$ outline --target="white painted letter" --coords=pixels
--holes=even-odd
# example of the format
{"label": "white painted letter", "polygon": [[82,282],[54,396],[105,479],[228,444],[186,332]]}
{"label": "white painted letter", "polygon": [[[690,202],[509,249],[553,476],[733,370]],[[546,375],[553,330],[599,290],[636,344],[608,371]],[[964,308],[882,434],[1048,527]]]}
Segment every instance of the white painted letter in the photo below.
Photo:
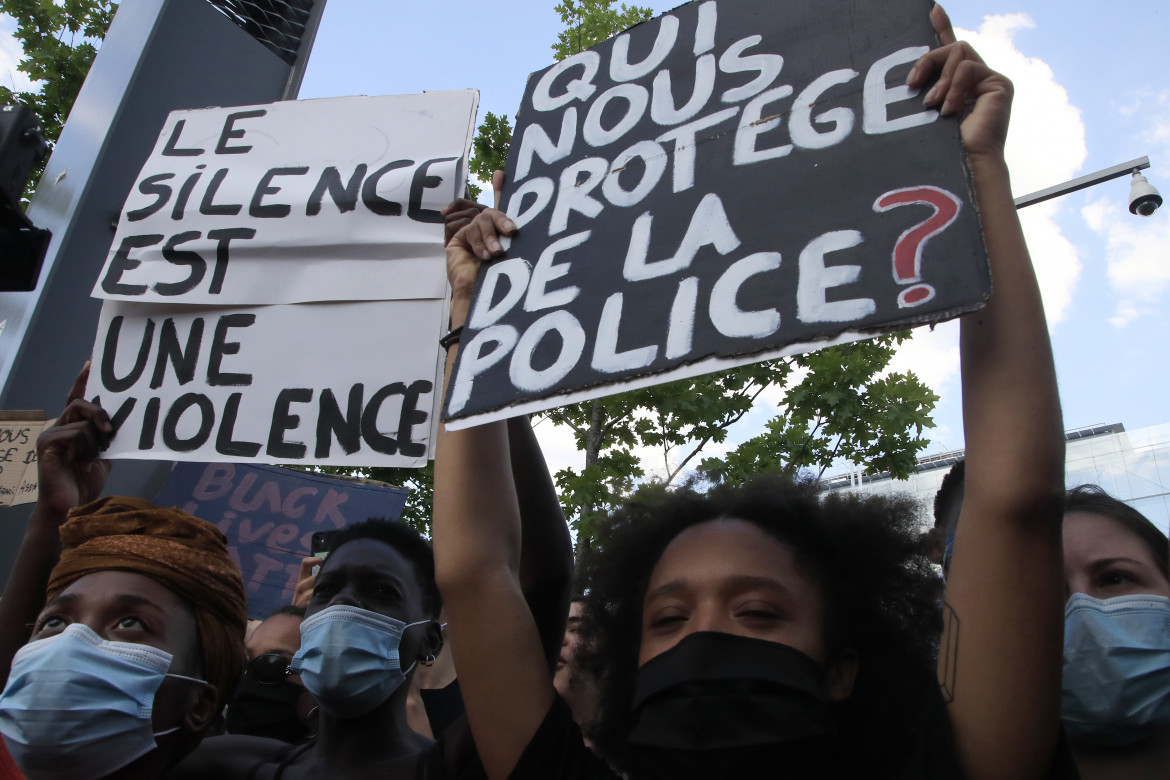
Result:
{"label": "white painted letter", "polygon": [[698,292],[698,277],[687,277],[680,282],[671,310],[665,354],[668,359],[676,359],[687,355],[691,350]]}
{"label": "white painted letter", "polygon": [[[608,170],[608,163],[602,158],[593,157],[581,160],[565,168],[561,173],[557,198],[550,220],[549,235],[553,236],[567,229],[568,218],[574,210],[591,218],[598,216],[604,205],[598,200],[589,195],[602,182]],[[582,173],[587,174],[585,178],[579,181],[579,177]]]}
{"label": "white painted letter", "polygon": [[786,156],[793,150],[792,143],[762,150],[755,148],[758,136],[780,125],[782,114],[778,113],[766,119],[762,118],[763,108],[769,103],[782,99],[792,93],[792,87],[786,84],[766,91],[750,101],[745,107],[736,134],[734,145],[733,164],[738,166]]}
{"label": "white painted letter", "polygon": [[[790,137],[797,147],[808,149],[828,148],[844,140],[852,130],[854,123],[854,112],[848,108],[839,107],[822,112],[814,118],[811,114],[813,106],[827,89],[838,84],[846,83],[859,75],[855,70],[841,69],[824,74],[813,81],[796,97],[789,123]],[[819,132],[813,127],[813,122],[820,124],[832,123],[834,127],[826,132]]]}
{"label": "white painted letter", "polygon": [[863,127],[866,134],[882,134],[924,125],[936,121],[939,116],[937,109],[929,109],[895,119],[888,119],[887,105],[917,97],[918,92],[901,83],[887,89],[886,80],[888,72],[899,65],[912,63],[930,50],[927,46],[906,48],[880,59],[873,64],[866,75],[863,94]]}
{"label": "white painted letter", "polygon": [[721,334],[728,337],[763,338],[777,332],[781,322],[781,316],[776,308],[754,311],[745,311],[739,307],[736,300],[740,289],[749,277],[780,268],[781,254],[774,252],[761,252],[750,255],[735,262],[724,271],[713,287],[709,304],[709,312],[712,323]]}
{"label": "white painted letter", "polygon": [[733,73],[757,71],[757,77],[743,85],[729,89],[722,94],[721,101],[727,103],[734,103],[754,96],[770,86],[781,72],[784,60],[782,56],[774,54],[763,54],[744,57],[740,56],[744,50],[757,45],[763,40],[761,35],[752,35],[729,46],[719,59],[719,70],[729,74]]}
{"label": "white painted letter", "polygon": [[547,246],[532,270],[524,306],[525,311],[532,312],[566,305],[577,297],[580,290],[578,286],[567,286],[550,292],[546,289],[549,283],[566,275],[570,269],[571,261],[555,265],[556,253],[578,246],[588,240],[591,231],[584,231],[560,239]]}
{"label": "white painted letter", "polygon": [[[619,84],[605,91],[591,105],[583,125],[583,137],[589,145],[595,148],[607,145],[616,141],[636,125],[645,112],[649,97],[645,87],[635,84]],[[624,99],[628,105],[625,115],[610,129],[602,128],[601,117],[606,106],[615,98]]]}
{"label": "white painted letter", "polygon": [[617,351],[623,301],[623,294],[619,292],[611,295],[605,302],[599,323],[591,365],[593,369],[605,373],[616,373],[648,367],[657,355],[657,346],[650,345],[621,352]]}
{"label": "white painted letter", "polygon": [[674,125],[688,120],[694,116],[705,106],[713,91],[716,71],[715,57],[711,54],[704,54],[696,62],[696,70],[692,95],[681,109],[675,107],[670,70],[663,70],[656,74],[653,84],[651,104],[651,117],[657,123],[664,126]]}
{"label": "white painted letter", "polygon": [[676,41],[679,24],[677,17],[665,15],[660,18],[659,28],[652,51],[642,62],[634,64],[629,63],[629,33],[622,34],[614,40],[610,58],[610,76],[614,82],[626,82],[640,78],[656,70],[666,58]]}
{"label": "white painted letter", "polygon": [[[615,158],[603,183],[603,194],[612,205],[626,207],[636,205],[649,194],[661,179],[667,164],[667,153],[661,146],[652,141],[641,141],[622,152]],[[645,169],[641,178],[632,190],[627,191],[622,188],[619,180],[620,172],[636,157],[643,161]]]}
{"label": "white painted letter", "polygon": [[689,123],[673,128],[656,139],[659,143],[674,142],[673,169],[672,185],[674,193],[685,191],[694,185],[694,178],[697,140],[696,132],[713,127],[738,114],[738,108],[727,108]]}
{"label": "white painted letter", "polygon": [[[551,202],[555,189],[555,185],[550,177],[538,177],[524,182],[515,190],[509,198],[505,211],[516,224],[518,228],[522,227],[541,213]],[[524,196],[531,194],[535,195],[535,199],[529,207],[521,211]]]}
{"label": "white painted letter", "polygon": [[740,241],[733,231],[719,197],[713,193],[705,195],[696,209],[678,250],[673,257],[657,261],[647,261],[651,218],[649,213],[643,214],[635,223],[631,238],[631,243],[623,269],[624,278],[630,281],[640,281],[667,275],[689,267],[700,249],[708,245],[714,246],[720,254],[725,255],[739,246]]}
{"label": "white painted letter", "polygon": [[[576,364],[582,354],[586,339],[585,333],[578,321],[568,311],[558,310],[541,317],[529,327],[516,345],[510,365],[510,379],[516,388],[530,393],[542,392],[563,379]],[[546,334],[553,330],[557,331],[562,341],[561,348],[556,360],[548,368],[537,370],[532,365],[532,358],[537,347]]]}
{"label": "white painted letter", "polygon": [[803,322],[846,322],[858,320],[873,313],[876,309],[875,301],[868,298],[826,301],[825,293],[828,288],[852,283],[860,276],[861,266],[851,265],[825,266],[824,260],[827,253],[851,248],[860,244],[863,240],[860,232],[853,230],[832,231],[817,237],[804,248],[799,259],[799,276],[797,292],[797,316]]}
{"label": "white painted letter", "polygon": [[[448,408],[449,414],[456,414],[463,409],[471,395],[475,378],[503,359],[517,343],[518,333],[514,327],[505,325],[495,325],[477,333],[462,349],[458,374],[453,378]],[[494,343],[495,347],[485,352],[487,345]]]}
{"label": "white painted letter", "polygon": [[[523,298],[528,285],[530,273],[528,263],[520,258],[507,258],[486,266],[484,280],[467,323],[468,329],[481,330],[495,323]],[[502,277],[507,279],[508,286],[502,298],[493,304],[498,284]]]}
{"label": "white painted letter", "polygon": [[547,164],[551,164],[570,155],[576,136],[577,112],[575,107],[570,107],[563,112],[560,136],[555,145],[540,124],[532,123],[525,128],[518,155],[517,167],[514,181],[518,182],[528,175],[534,154]]}
{"label": "white painted letter", "polygon": [[[586,101],[597,89],[592,83],[597,74],[600,63],[600,55],[593,51],[587,50],[566,58],[549,69],[535,87],[532,99],[533,107],[538,111],[551,111],[556,110],[575,100]],[[576,66],[581,66],[583,70],[581,77],[570,81],[566,86],[566,92],[554,97],[549,93],[557,77]]]}

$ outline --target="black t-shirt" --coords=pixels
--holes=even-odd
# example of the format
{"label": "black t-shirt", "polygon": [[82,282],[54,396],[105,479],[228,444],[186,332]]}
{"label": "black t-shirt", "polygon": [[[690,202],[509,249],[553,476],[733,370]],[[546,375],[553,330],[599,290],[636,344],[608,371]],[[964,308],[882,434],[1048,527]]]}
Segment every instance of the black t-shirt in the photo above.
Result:
{"label": "black t-shirt", "polygon": [[[568,707],[560,697],[555,697],[553,705],[510,776],[510,780],[620,780],[621,776],[584,745],[580,729],[574,721]],[[899,780],[962,780],[964,775],[960,768],[955,750],[946,706],[937,688],[933,685],[921,708],[921,725],[916,747],[905,766],[893,775]],[[1079,780],[1079,776],[1063,735],[1046,780]]]}

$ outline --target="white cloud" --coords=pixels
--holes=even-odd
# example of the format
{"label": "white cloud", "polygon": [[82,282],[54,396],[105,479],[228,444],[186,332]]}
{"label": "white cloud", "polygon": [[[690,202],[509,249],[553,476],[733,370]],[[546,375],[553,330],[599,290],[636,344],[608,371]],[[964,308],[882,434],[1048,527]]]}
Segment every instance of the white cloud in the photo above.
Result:
{"label": "white cloud", "polygon": [[1161,312],[1170,288],[1170,222],[1162,211],[1149,218],[1134,217],[1115,200],[1102,198],[1091,201],[1081,212],[1088,226],[1105,239],[1107,278],[1117,300],[1115,312],[1109,321],[1116,327],[1124,327],[1140,317]]}
{"label": "white cloud", "polygon": [[[1095,197],[1082,209],[1081,215],[1089,227],[1104,239],[1108,282],[1115,297],[1115,310],[1109,321],[1114,327],[1123,328],[1141,317],[1162,313],[1170,290],[1170,221],[1164,208],[1148,218],[1132,216],[1120,198]],[[1134,92],[1131,101],[1117,109],[1122,121],[1155,161],[1170,158],[1170,90],[1141,89]],[[1159,186],[1166,198],[1166,180],[1160,177],[1156,167],[1145,172],[1153,185]]]}
{"label": "white cloud", "polygon": [[[1087,156],[1084,124],[1079,110],[1070,103],[1067,91],[1057,82],[1051,69],[1043,60],[1027,56],[1016,48],[1013,38],[1019,30],[1033,28],[1034,22],[1025,13],[985,17],[979,31],[957,30],[958,35],[971,43],[990,66],[1009,76],[1015,86],[1011,125],[1005,155],[1011,172],[1014,194],[1022,195],[1071,179],[1077,175]],[[1028,207],[1019,212],[1042,292],[1049,324],[1054,325],[1065,319],[1082,269],[1077,249],[1063,234],[1057,222],[1063,206],[1058,200]]]}

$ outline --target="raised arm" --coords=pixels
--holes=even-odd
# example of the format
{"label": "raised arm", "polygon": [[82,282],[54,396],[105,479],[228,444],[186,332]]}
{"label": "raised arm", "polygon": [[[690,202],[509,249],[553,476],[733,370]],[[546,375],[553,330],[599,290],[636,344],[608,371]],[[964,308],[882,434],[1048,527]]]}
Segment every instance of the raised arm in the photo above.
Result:
{"label": "raised arm", "polygon": [[[520,585],[521,527],[517,491],[514,485],[507,424],[502,422],[452,432],[440,425],[435,465],[433,527],[436,574],[449,619],[448,631],[471,729],[485,770],[493,780],[507,777],[545,716],[556,694],[535,621]],[[501,211],[487,210],[470,219],[447,244],[448,273],[452,288],[451,325],[458,326],[466,319],[479,262],[502,252],[497,235],[513,233],[515,226]],[[447,363],[448,378],[457,350],[452,346]]]}
{"label": "raised arm", "polygon": [[939,680],[947,696],[958,755],[969,778],[1037,778],[1046,776],[1059,735],[1064,589],[1061,544],[1061,506],[1064,483],[1064,436],[1053,361],[1039,289],[1012,199],[1004,151],[1013,87],[1007,79],[989,69],[967,43],[957,43],[946,14],[937,5],[931,17],[944,45],[921,58],[908,81],[916,87],[938,72],[938,83],[928,94],[927,105],[939,105],[943,114],[968,113],[961,126],[986,241],[994,292],[988,307],[961,319],[961,348],[966,467],[965,492],[947,584],[944,633],[939,660]]}
{"label": "raised arm", "polygon": [[32,626],[43,605],[49,574],[59,559],[61,547],[59,529],[71,508],[90,502],[100,496],[110,469],[110,462],[98,458],[113,436],[114,428],[108,414],[98,406],[83,400],[89,370],[87,365],[75,381],[67,400],[66,408],[55,424],[44,431],[37,440],[38,501],[30,517],[21,547],[0,603],[0,671],[6,681],[15,652],[28,641]]}
{"label": "raised arm", "polygon": [[[561,649],[571,595],[573,563],[572,542],[555,487],[528,417],[516,417],[507,422],[507,434],[513,484],[516,488],[522,536],[519,571],[522,589],[535,621],[550,668],[554,668]],[[445,210],[445,238],[448,242],[486,208],[470,199],[458,199]]]}
{"label": "raised arm", "polygon": [[521,523],[521,545],[519,577],[523,593],[537,627],[545,659],[550,669],[554,671],[561,649],[567,621],[572,587],[573,559],[572,542],[555,487],[528,417],[517,417],[507,421],[508,440],[513,482],[516,490]]}

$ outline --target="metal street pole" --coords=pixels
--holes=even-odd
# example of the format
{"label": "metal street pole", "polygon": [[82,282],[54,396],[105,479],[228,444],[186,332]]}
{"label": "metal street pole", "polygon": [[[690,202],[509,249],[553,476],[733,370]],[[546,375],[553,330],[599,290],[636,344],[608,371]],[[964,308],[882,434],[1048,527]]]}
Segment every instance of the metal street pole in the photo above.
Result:
{"label": "metal street pole", "polygon": [[1144,156],[1072,180],[1019,197],[1014,200],[1017,209],[1025,207],[1080,190],[1103,182],[1130,174],[1137,170],[1149,168],[1150,164],[1148,156]]}

